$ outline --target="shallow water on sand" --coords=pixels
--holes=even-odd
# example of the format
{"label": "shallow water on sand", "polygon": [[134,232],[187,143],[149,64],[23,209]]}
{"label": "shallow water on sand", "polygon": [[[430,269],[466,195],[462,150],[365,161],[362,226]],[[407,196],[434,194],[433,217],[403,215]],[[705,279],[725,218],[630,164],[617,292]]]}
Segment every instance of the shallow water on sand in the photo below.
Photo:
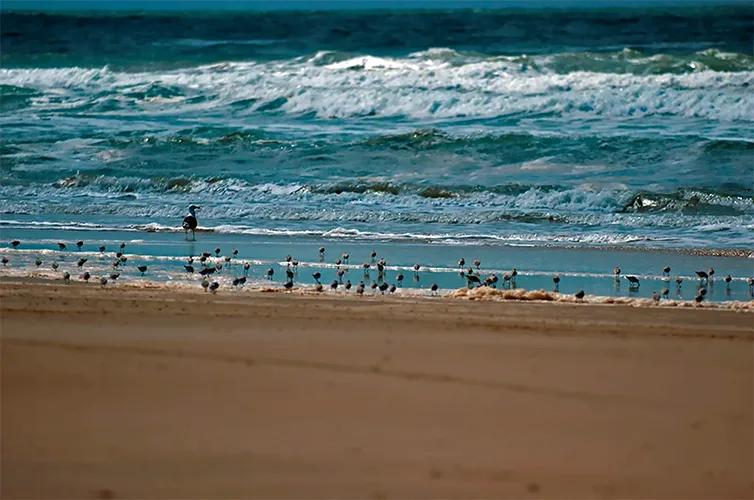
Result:
{"label": "shallow water on sand", "polygon": [[[203,267],[198,259],[202,252],[212,253],[207,264],[222,263],[224,268],[209,277],[224,288],[231,287],[233,278],[248,275],[247,286],[263,285],[281,288],[286,280],[287,255],[300,262],[294,277],[295,286],[312,287],[315,283],[312,273],[321,272],[320,280],[327,290],[337,277],[337,261],[346,252],[350,258],[341,282],[365,282],[369,294],[372,281],[399,285],[399,294],[428,292],[432,284],[437,284],[441,292],[467,286],[466,279],[460,276],[458,262],[462,257],[482,279],[494,273],[499,277],[498,288],[503,288],[503,277],[515,268],[518,274],[508,286],[532,290],[554,290],[553,276],[560,276],[559,292],[569,295],[583,289],[587,295],[647,298],[667,287],[669,299],[692,300],[701,288],[707,288],[707,301],[746,301],[752,299],[746,279],[754,274],[754,259],[745,257],[694,255],[675,252],[527,246],[470,246],[382,241],[371,242],[295,237],[198,233],[196,241],[184,241],[182,234],[157,232],[147,233],[105,231],[13,230],[2,229],[0,254],[10,259],[8,265],[0,268],[0,276],[38,276],[59,279],[65,270],[76,280],[83,271],[90,271],[94,281],[115,271],[112,264],[121,243],[125,243],[124,255],[129,259],[118,267],[118,282],[144,283],[153,282],[179,283],[200,288],[201,277],[198,273]],[[623,274],[640,278],[640,288],[631,288],[625,279],[615,280],[613,269],[619,265]],[[694,272],[715,268],[715,277],[709,284],[699,280]],[[381,279],[375,263],[384,257],[387,264],[384,275]],[[193,275],[184,269],[188,256],[195,256]],[[144,276],[136,269],[140,264],[149,266]],[[663,267],[670,265],[671,277],[663,277]],[[80,271],[76,264],[80,258],[88,259]],[[21,243],[15,250],[8,242],[19,239]],[[723,279],[728,273],[734,278],[727,286]],[[67,250],[58,250],[58,242],[66,242]],[[77,250],[75,241],[84,240],[82,250]],[[363,263],[370,263],[368,277],[364,272]],[[54,261],[60,266],[56,273],[50,267]],[[247,274],[242,267],[243,262],[251,264]],[[676,277],[684,279],[680,287],[675,284]],[[417,262],[421,267],[417,274],[412,269]],[[478,271],[473,263],[476,258],[481,262]],[[274,272],[271,280],[266,277],[269,268]],[[98,251],[100,244],[106,247],[105,254]],[[371,251],[378,253],[374,262],[370,257]],[[319,254],[319,247],[325,247],[324,257]],[[405,276],[401,284],[397,279],[399,273]],[[234,248],[238,250],[237,258],[232,257]],[[37,268],[36,259],[43,261]]]}

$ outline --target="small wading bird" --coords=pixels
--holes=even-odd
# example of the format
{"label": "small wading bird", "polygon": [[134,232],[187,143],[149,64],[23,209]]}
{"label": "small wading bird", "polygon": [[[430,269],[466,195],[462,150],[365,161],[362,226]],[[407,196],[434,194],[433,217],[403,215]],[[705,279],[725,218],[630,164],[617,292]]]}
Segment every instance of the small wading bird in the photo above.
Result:
{"label": "small wading bird", "polygon": [[149,267],[145,265],[141,265],[136,268],[141,272],[142,277],[143,276],[144,276],[148,268]]}
{"label": "small wading bird", "polygon": [[669,276],[670,274],[671,269],[670,266],[665,266],[663,269],[663,276]]}
{"label": "small wading bird", "polygon": [[553,277],[552,280],[555,286],[554,285],[554,290],[556,293],[559,289],[559,287],[560,277],[557,275]]}
{"label": "small wading bird", "polygon": [[629,281],[630,285],[628,286],[631,288],[639,288],[640,286],[640,282],[638,278],[634,276],[630,276],[628,275],[624,277]]}
{"label": "small wading bird", "polygon": [[614,269],[615,281],[618,282],[619,282],[620,278],[621,270],[617,265]]}
{"label": "small wading bird", "polygon": [[584,298],[585,294],[584,290],[580,290],[574,295],[577,300],[581,300]]}
{"label": "small wading bird", "polygon": [[19,246],[21,242],[18,240],[13,240],[11,243],[12,247],[15,248]]}
{"label": "small wading bird", "polygon": [[37,257],[35,261],[37,268],[41,266],[43,262],[40,258]]}
{"label": "small wading bird", "polygon": [[84,242],[83,241],[78,241],[76,244],[78,248],[78,249],[80,252],[82,248],[84,244]]}
{"label": "small wading bird", "polygon": [[65,283],[69,283],[70,281],[70,273],[68,272],[64,272],[63,275],[63,279]]}
{"label": "small wading bird", "polygon": [[209,286],[209,289],[214,295],[220,286],[218,282],[216,281]]}
{"label": "small wading bird", "polygon": [[65,250],[67,247],[65,243],[60,242],[58,243],[59,249],[60,251]]}
{"label": "small wading bird", "polygon": [[[196,210],[200,210],[202,208],[193,204],[188,207],[189,214],[183,218],[182,226],[185,232],[185,239],[188,240],[188,232],[191,231],[192,235],[192,239],[195,240],[195,231],[198,226],[198,221],[196,215]],[[125,245],[121,243],[121,249],[123,249]]]}
{"label": "small wading bird", "polygon": [[430,288],[431,292],[432,296],[433,295],[437,294],[438,288],[439,288],[437,284],[432,284]]}
{"label": "small wading bird", "polygon": [[9,259],[7,257],[3,256],[1,261],[4,266],[7,266]]}

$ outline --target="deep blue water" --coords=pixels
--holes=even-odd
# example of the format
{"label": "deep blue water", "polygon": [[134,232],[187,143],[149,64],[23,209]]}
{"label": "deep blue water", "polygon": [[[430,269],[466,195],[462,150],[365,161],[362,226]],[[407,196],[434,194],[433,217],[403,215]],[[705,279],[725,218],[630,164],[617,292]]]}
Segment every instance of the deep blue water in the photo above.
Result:
{"label": "deep blue water", "polygon": [[241,12],[1,12],[0,85],[0,229],[5,239],[46,229],[53,240],[62,231],[178,231],[189,203],[201,205],[200,226],[217,234],[319,241],[466,246],[613,246],[646,248],[751,250],[754,233],[754,69],[752,8],[742,5],[584,9],[516,9]]}

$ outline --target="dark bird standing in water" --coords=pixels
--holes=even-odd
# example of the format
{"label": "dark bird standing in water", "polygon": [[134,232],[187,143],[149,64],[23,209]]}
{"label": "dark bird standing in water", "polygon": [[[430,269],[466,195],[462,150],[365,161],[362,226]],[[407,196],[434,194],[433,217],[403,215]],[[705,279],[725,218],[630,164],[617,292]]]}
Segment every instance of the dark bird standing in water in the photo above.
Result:
{"label": "dark bird standing in water", "polygon": [[58,243],[59,249],[61,251],[66,249],[67,247],[68,246],[64,243],[60,242]]}
{"label": "dark bird standing in water", "polygon": [[574,295],[576,299],[581,300],[584,298],[585,294],[584,290],[580,290]]}
{"label": "dark bird standing in water", "polygon": [[12,247],[15,248],[19,246],[21,242],[18,240],[13,240],[11,243]]}
{"label": "dark bird standing in water", "polygon": [[88,260],[89,259],[84,258],[80,258],[77,262],[77,266],[78,266],[80,270],[83,266]]}
{"label": "dark bird standing in water", "polygon": [[669,276],[670,274],[671,269],[670,266],[665,266],[663,269],[663,276]]}
{"label": "dark bird standing in water", "polygon": [[316,283],[320,283],[319,280],[321,278],[321,274],[320,272],[316,272],[312,274],[313,278],[315,279]]}
{"label": "dark bird standing in water", "polygon": [[214,295],[220,286],[218,282],[216,281],[209,286],[209,289]]}
{"label": "dark bird standing in water", "polygon": [[[188,232],[191,231],[192,233],[192,239],[195,240],[195,231],[198,226],[198,221],[196,215],[196,210],[200,210],[202,208],[193,204],[188,207],[189,214],[183,218],[182,226],[185,232],[185,239],[188,240]],[[122,243],[121,248],[125,247]]]}
{"label": "dark bird standing in water", "polygon": [[350,281],[351,280],[347,280],[344,286],[346,291],[348,292],[351,289],[352,285]]}
{"label": "dark bird standing in water", "polygon": [[141,272],[142,277],[143,275],[144,277],[146,270],[147,272],[148,266],[144,265],[141,265],[136,268]]}
{"label": "dark bird standing in water", "polygon": [[430,288],[432,295],[434,295],[437,293],[438,289],[439,288],[437,284],[432,284]]}
{"label": "dark bird standing in water", "polygon": [[624,277],[629,281],[630,285],[629,286],[633,288],[639,288],[640,286],[640,282],[638,278],[634,276],[630,276],[628,275]]}
{"label": "dark bird standing in water", "polygon": [[69,283],[70,281],[70,273],[68,272],[64,272],[63,275],[63,279],[65,283]]}
{"label": "dark bird standing in water", "polygon": [[79,251],[81,250],[84,244],[84,242],[83,241],[79,241],[75,244],[77,245]]}
{"label": "dark bird standing in water", "polygon": [[43,261],[39,258],[37,257],[35,261],[36,266],[39,267],[42,265]]}
{"label": "dark bird standing in water", "polygon": [[8,264],[9,260],[7,257],[3,256],[1,262],[2,260],[2,263],[5,267]]}

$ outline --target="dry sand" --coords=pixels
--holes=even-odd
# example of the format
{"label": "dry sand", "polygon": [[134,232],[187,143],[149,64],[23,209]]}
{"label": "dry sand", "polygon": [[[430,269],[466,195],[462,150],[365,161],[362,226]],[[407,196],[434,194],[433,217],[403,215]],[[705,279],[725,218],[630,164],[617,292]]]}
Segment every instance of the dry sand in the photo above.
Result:
{"label": "dry sand", "polygon": [[717,310],[452,300],[312,297],[281,294],[209,294],[159,290],[99,289],[97,285],[79,286],[1,283],[2,341],[2,498],[94,498],[502,498],[752,498],[754,462],[754,314]]}

